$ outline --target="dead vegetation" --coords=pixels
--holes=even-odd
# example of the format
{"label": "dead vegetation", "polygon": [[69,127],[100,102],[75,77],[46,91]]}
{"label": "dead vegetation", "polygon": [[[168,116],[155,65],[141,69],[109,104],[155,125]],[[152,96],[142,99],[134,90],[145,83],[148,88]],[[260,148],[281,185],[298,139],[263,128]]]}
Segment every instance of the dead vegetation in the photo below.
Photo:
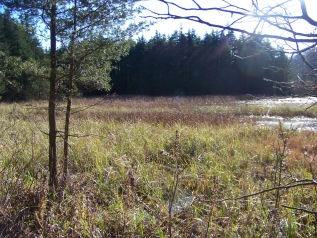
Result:
{"label": "dead vegetation", "polygon": [[[184,99],[162,98],[151,99],[141,98],[116,99],[103,99],[77,100],[74,105],[70,158],[70,179],[56,201],[47,210],[47,139],[43,104],[38,103],[13,105],[7,104],[0,105],[0,177],[0,237],[217,237],[234,237],[238,234],[242,237],[310,237],[316,235],[316,158],[316,137],[314,132],[289,131],[282,127],[270,128],[259,127],[241,117],[241,108],[233,106],[233,98],[192,98]],[[214,113],[206,108],[215,108]],[[236,108],[236,113],[228,113]],[[58,144],[63,142],[61,136]]]}

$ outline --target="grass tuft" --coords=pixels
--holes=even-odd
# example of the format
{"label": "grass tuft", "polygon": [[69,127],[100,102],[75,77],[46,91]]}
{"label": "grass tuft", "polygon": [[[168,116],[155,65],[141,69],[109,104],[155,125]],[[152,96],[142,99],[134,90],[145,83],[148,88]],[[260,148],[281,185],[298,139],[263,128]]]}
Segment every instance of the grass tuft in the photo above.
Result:
{"label": "grass tuft", "polygon": [[[270,128],[257,126],[251,119],[245,119],[245,115],[263,114],[266,109],[243,104],[238,106],[234,102],[235,98],[220,98],[199,97],[182,99],[168,98],[108,98],[90,109],[89,105],[96,104],[97,99],[75,99],[71,129],[69,179],[60,199],[47,211],[47,139],[46,104],[39,102],[0,105],[0,224],[0,237],[208,237],[214,236],[225,237],[308,237],[316,235],[315,215],[284,207],[292,207],[315,211],[317,199],[315,186],[300,186],[238,199],[233,199],[280,185],[284,186],[299,180],[316,179],[316,136],[314,132],[289,131],[282,127]],[[269,112],[278,115],[301,115],[298,108],[281,108]],[[58,127],[63,128],[61,102]],[[63,144],[60,137],[58,143]]]}

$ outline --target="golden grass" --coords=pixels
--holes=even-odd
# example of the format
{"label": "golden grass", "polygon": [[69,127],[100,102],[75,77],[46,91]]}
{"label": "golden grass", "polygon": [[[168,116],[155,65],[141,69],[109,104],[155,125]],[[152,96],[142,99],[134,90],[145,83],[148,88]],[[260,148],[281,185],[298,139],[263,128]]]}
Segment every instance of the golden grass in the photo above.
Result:
{"label": "golden grass", "polygon": [[[281,191],[278,195],[275,191],[239,200],[218,201],[227,198],[234,198],[277,186],[279,171],[281,171],[281,185],[287,185],[298,179],[316,179],[316,137],[314,132],[282,132],[280,128],[265,128],[256,126],[253,122],[242,117],[244,112],[255,113],[249,108],[237,107],[234,103],[234,98],[178,98],[139,98],[75,99],[72,117],[70,171],[71,178],[60,199],[53,204],[50,211],[46,211],[47,155],[47,141],[46,102],[31,102],[20,104],[0,104],[0,174],[2,178],[0,182],[0,236],[16,236],[80,237],[165,237],[172,233],[172,237],[237,237],[273,237],[282,232],[289,237],[309,236],[314,234],[314,215],[283,208],[284,205],[314,210],[317,202],[314,186],[298,187]],[[63,110],[60,102],[58,127],[63,128]],[[280,154],[283,141],[282,135],[288,140],[285,153]],[[59,137],[59,147],[63,143]],[[173,205],[169,212],[169,204]],[[60,151],[59,158],[63,159]]]}

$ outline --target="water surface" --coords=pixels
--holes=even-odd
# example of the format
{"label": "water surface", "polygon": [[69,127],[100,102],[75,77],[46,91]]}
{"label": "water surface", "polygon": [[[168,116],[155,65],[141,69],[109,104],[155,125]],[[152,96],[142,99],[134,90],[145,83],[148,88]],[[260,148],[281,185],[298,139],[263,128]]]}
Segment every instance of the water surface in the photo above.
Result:
{"label": "water surface", "polygon": [[317,105],[317,97],[300,97],[294,98],[291,97],[287,98],[270,98],[241,101],[237,103],[243,103],[247,105],[256,105],[258,106],[269,107],[267,115],[261,116],[250,116],[250,118],[255,119],[257,124],[261,126],[278,126],[280,121],[284,127],[288,129],[306,130],[313,131],[317,131],[317,118],[301,117],[286,118],[275,116],[269,116],[270,109],[279,106],[293,106],[302,107],[303,111],[310,107]]}

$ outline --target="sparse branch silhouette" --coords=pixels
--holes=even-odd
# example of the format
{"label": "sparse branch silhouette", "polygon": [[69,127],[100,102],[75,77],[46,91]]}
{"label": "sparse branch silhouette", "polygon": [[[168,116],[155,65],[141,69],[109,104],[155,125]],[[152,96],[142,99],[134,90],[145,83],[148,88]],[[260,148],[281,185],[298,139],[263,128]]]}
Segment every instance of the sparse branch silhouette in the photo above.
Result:
{"label": "sparse branch silhouette", "polygon": [[[187,19],[187,20],[203,24],[210,27],[242,33],[247,35],[280,40],[287,42],[300,43],[315,44],[317,40],[317,34],[312,32],[305,32],[304,28],[294,29],[293,25],[298,22],[304,22],[309,24],[313,27],[317,27],[317,22],[308,14],[306,2],[305,0],[296,1],[294,0],[288,0],[281,3],[275,3],[272,5],[261,6],[257,1],[250,2],[250,8],[248,9],[240,6],[236,3],[230,3],[233,1],[222,1],[223,5],[224,6],[204,7],[197,1],[192,0],[193,6],[188,6],[184,3],[178,3],[170,1],[160,0],[156,0],[156,2],[164,4],[166,6],[166,10],[162,12],[156,10],[145,6],[145,10],[149,13],[146,17],[156,19]],[[226,14],[228,22],[224,23],[219,23],[213,18],[205,19],[201,17],[201,12],[213,14]],[[246,29],[237,23],[247,22],[251,20],[256,23],[254,29]],[[279,32],[275,34],[268,33],[264,33],[259,30],[264,24]],[[284,36],[280,31],[290,33],[291,35]],[[288,9],[292,5],[292,11]]]}

